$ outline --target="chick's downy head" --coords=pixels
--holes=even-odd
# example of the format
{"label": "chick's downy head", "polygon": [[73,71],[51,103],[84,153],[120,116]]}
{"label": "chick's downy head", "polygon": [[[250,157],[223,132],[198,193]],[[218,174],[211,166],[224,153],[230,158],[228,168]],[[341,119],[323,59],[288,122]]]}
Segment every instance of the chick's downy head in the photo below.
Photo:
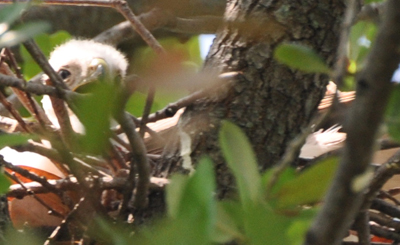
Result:
{"label": "chick's downy head", "polygon": [[128,64],[124,55],[113,47],[109,45],[100,43],[90,40],[71,40],[59,46],[51,53],[49,61],[50,64],[72,90],[74,90],[80,86],[95,80],[102,76],[106,79],[112,79],[118,76],[122,78],[126,75],[126,71]]}

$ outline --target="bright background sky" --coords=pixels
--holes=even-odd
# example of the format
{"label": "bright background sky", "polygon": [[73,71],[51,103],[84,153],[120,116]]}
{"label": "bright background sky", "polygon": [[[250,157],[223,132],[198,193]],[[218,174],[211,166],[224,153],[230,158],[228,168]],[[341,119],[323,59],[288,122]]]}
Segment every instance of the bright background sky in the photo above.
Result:
{"label": "bright background sky", "polygon": [[203,60],[204,60],[215,37],[215,35],[211,34],[204,34],[199,36],[200,48],[200,53]]}

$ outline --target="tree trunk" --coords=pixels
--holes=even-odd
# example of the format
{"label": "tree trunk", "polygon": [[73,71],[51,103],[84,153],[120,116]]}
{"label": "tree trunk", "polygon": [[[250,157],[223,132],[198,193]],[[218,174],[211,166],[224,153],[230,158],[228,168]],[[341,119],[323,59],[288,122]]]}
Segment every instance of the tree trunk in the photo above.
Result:
{"label": "tree trunk", "polygon": [[162,162],[169,161],[158,175],[164,176],[172,172],[190,170],[194,166],[201,156],[208,155],[215,161],[219,196],[224,197],[231,188],[233,182],[222,157],[218,143],[218,133],[221,120],[226,119],[238,124],[250,139],[259,162],[260,170],[264,170],[276,164],[283,154],[288,143],[310,122],[324,93],[329,77],[319,74],[307,74],[278,63],[273,57],[273,51],[280,43],[287,42],[298,43],[312,48],[323,57],[330,66],[334,63],[342,16],[345,8],[344,0],[300,1],[283,0],[267,1],[241,1],[236,0],[228,2],[225,14],[225,26],[220,29],[208,55],[204,70],[222,72],[237,71],[242,73],[229,85],[225,85],[215,91],[206,98],[198,101],[186,109],[179,123],[179,139],[164,152]]}

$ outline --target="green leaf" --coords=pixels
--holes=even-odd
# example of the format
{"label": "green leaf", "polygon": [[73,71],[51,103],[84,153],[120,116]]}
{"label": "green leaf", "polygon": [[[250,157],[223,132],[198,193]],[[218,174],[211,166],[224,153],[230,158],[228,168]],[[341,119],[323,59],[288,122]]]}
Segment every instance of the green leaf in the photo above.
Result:
{"label": "green leaf", "polygon": [[321,201],[331,182],[338,166],[338,162],[336,158],[329,158],[304,171],[296,178],[283,184],[281,188],[273,195],[277,200],[277,206],[283,209],[292,207],[303,204],[307,204],[319,201]]}
{"label": "green leaf", "polygon": [[0,10],[0,36],[4,33],[9,29],[11,24],[15,22],[20,16],[23,11],[28,7],[29,3],[28,1],[24,3],[16,3],[6,6],[2,7]]}
{"label": "green leaf", "polygon": [[[199,162],[198,166],[194,174],[186,181],[181,179],[172,188],[174,189],[167,188],[167,193],[172,191],[176,191],[174,196],[169,196],[168,201],[171,201],[173,197],[177,199],[178,199],[180,203],[179,205],[175,204],[176,210],[171,210],[174,215],[171,217],[181,217],[198,216],[202,212],[208,215],[212,212],[214,212],[213,195],[214,190],[215,192],[215,178],[213,170],[213,166],[212,161],[208,158],[202,158]],[[175,186],[178,184],[183,184],[180,190]]]}
{"label": "green leaf", "polygon": [[178,217],[180,205],[182,204],[182,197],[183,193],[185,190],[188,180],[187,176],[179,175],[175,175],[171,178],[169,186],[167,186],[166,197],[168,216],[174,218]]}
{"label": "green leaf", "polygon": [[20,26],[13,30],[8,31],[2,35],[0,37],[0,47],[8,47],[16,45],[29,39],[40,33],[42,33],[50,29],[50,25],[46,22],[38,21],[36,22],[32,22],[21,25]]}
{"label": "green leaf", "polygon": [[212,161],[208,158],[202,158],[199,163],[195,173],[190,178],[187,184],[185,191],[182,196],[182,203],[179,209],[179,215],[181,219],[189,219],[192,217],[192,221],[196,223],[196,229],[200,230],[208,237],[211,233],[213,226],[216,209],[216,204],[213,193],[216,188],[214,170]]}
{"label": "green leaf", "polygon": [[[201,245],[210,243],[212,231],[215,226],[216,202],[214,198],[215,184],[215,179],[212,162],[207,158],[201,159],[197,168],[192,176],[173,177],[171,181],[172,187],[167,185],[168,206],[173,198],[178,198],[174,201],[174,208],[170,209],[168,214],[173,214],[151,228],[149,228],[138,234],[131,239],[132,244],[190,244]],[[179,193],[172,193],[177,190]],[[178,187],[179,183],[183,186]]]}
{"label": "green leaf", "polygon": [[228,121],[223,121],[219,135],[219,142],[224,156],[236,179],[241,199],[244,204],[248,202],[258,202],[261,198],[261,180],[255,155],[252,149],[251,145],[243,131],[239,127]]}
{"label": "green leaf", "polygon": [[400,105],[400,86],[395,84],[394,89],[393,89],[388,103],[386,112],[385,116],[385,120],[388,130],[389,135],[395,140],[399,142],[400,142]]}
{"label": "green leaf", "polygon": [[363,21],[361,21],[352,26],[350,35],[349,52],[349,57],[351,60],[356,62],[357,66],[357,70],[363,69],[364,61],[375,39],[377,28],[374,23]]}
{"label": "green leaf", "polygon": [[290,242],[290,244],[294,245],[298,245],[303,244],[304,240],[304,238],[312,222],[316,215],[318,210],[315,208],[311,208],[309,209],[305,209],[301,212],[294,218],[289,226],[285,235],[289,238]]}
{"label": "green leaf", "polygon": [[101,82],[99,81],[93,86],[90,94],[82,100],[76,101],[76,111],[74,111],[82,123],[85,127],[85,134],[79,143],[83,150],[86,152],[94,154],[101,154],[109,143],[109,138],[111,135],[110,126],[110,122],[113,113],[116,109],[117,103],[117,88],[111,83],[105,81]]}
{"label": "green leaf", "polygon": [[[286,168],[279,176],[279,177],[272,187],[271,193],[272,192],[273,193],[278,190],[286,183],[296,178],[296,171],[294,168],[290,167],[288,168]],[[274,170],[272,169],[268,169],[262,176],[262,184],[263,186],[267,186],[269,183],[271,177],[274,172]]]}
{"label": "green leaf", "polygon": [[245,210],[244,219],[245,217],[245,227],[246,235],[249,241],[248,244],[290,244],[289,238],[286,234],[288,229],[293,221],[293,217],[283,215],[276,213],[273,209],[266,205],[257,204],[252,206],[250,210]]}
{"label": "green leaf", "polygon": [[[215,179],[212,161],[208,158],[202,158],[199,162],[198,166],[193,175],[189,177],[187,176],[176,175],[171,178],[171,182],[167,187],[167,197],[166,197],[168,208],[168,215],[172,218],[187,217],[192,215],[196,216],[201,213],[202,209],[206,213],[213,212],[214,207],[213,193],[215,190]],[[197,206],[199,208],[193,208]]]}
{"label": "green leaf", "polygon": [[15,146],[23,144],[25,144],[29,139],[38,138],[31,135],[21,134],[3,134],[5,135],[0,135],[0,149],[7,146]]}
{"label": "green leaf", "polygon": [[140,117],[142,114],[144,109],[146,98],[147,97],[144,93],[136,91],[135,92],[129,99],[126,104],[126,111],[127,111],[137,117]]}
{"label": "green leaf", "polygon": [[4,194],[9,190],[9,186],[12,184],[10,179],[5,176],[4,174],[0,173],[0,194]]}
{"label": "green leaf", "polygon": [[280,62],[292,68],[301,70],[302,71],[312,73],[324,73],[329,74],[331,71],[325,63],[322,58],[311,49],[307,47],[297,44],[280,44],[276,49],[274,53],[274,57]]}
{"label": "green leaf", "polygon": [[2,244],[13,245],[23,244],[36,245],[43,245],[44,241],[43,237],[38,233],[40,232],[30,232],[26,230],[22,232],[21,230],[14,229],[10,227],[7,229],[5,229],[4,234],[3,232],[5,238],[4,240],[8,242]]}
{"label": "green leaf", "polygon": [[240,244],[244,242],[246,238],[240,229],[243,225],[243,214],[241,205],[239,203],[230,201],[222,201],[217,204],[217,209],[215,229],[213,229],[212,236],[212,241],[216,243],[227,243],[234,240]]}

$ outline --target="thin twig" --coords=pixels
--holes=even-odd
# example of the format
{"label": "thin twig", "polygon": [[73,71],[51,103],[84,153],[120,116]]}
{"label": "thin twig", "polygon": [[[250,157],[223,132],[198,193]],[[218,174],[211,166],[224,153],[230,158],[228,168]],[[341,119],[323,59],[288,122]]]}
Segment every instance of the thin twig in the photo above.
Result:
{"label": "thin twig", "polygon": [[399,229],[400,231],[400,222],[397,220],[392,218],[392,217],[385,215],[384,214],[371,211],[369,211],[370,220],[377,223],[382,226],[393,228],[398,231]]}
{"label": "thin twig", "polygon": [[308,136],[313,131],[313,127],[318,128],[329,116],[332,111],[331,107],[327,112],[316,116],[303,130],[298,136],[291,140],[287,147],[285,152],[280,161],[274,166],[272,170],[271,177],[267,184],[266,191],[268,197],[272,188],[279,178],[282,172],[293,163],[296,158],[297,158],[301,148],[304,144]]}
{"label": "thin twig", "polygon": [[[125,188],[127,179],[129,177],[99,177],[99,188],[102,190],[109,190],[113,189],[118,190],[122,190]],[[55,180],[47,180],[48,184],[52,185],[56,189],[60,191],[66,191],[77,190],[80,188],[79,184],[76,179],[77,178],[72,177],[72,178],[61,179]],[[164,189],[167,184],[169,184],[169,180],[164,178],[160,178],[150,177],[149,191],[159,191]],[[9,197],[14,197],[21,198],[29,194],[25,189],[16,184],[12,184],[9,188],[7,195]],[[25,183],[25,185],[28,189],[33,191],[37,194],[48,193],[51,191],[49,189],[36,182]]]}
{"label": "thin twig", "polygon": [[139,127],[140,127],[139,132],[141,138],[144,138],[145,130],[146,123],[150,113],[151,107],[152,107],[155,95],[155,87],[153,83],[151,86],[150,84],[149,90],[147,96],[145,105],[141,120]]}
{"label": "thin twig", "polygon": [[40,49],[36,43],[31,39],[23,43],[25,47],[35,61],[49,78],[50,80],[53,84],[52,84],[57,90],[57,91],[60,95],[64,95],[64,90],[69,90],[68,86],[64,83],[62,79],[54,70],[49,63],[45,56]]}
{"label": "thin twig", "polygon": [[[95,41],[114,45],[115,46],[125,40],[135,38],[141,38],[138,34],[132,27],[130,21],[124,21],[112,27],[93,38]],[[139,20],[143,23],[148,30],[154,30],[166,25],[170,19],[171,15],[167,14],[166,12],[159,9],[153,9],[147,13],[143,13],[138,16]]]}
{"label": "thin twig", "polygon": [[123,158],[123,157],[116,147],[115,145],[114,145],[110,142],[109,146],[110,150],[110,156],[113,161],[115,161],[117,168],[116,168],[117,170],[122,169],[126,169],[129,167],[126,164],[124,159]]}
{"label": "thin twig", "polygon": [[[0,101],[3,105],[18,122],[21,127],[24,131],[29,133],[31,131],[28,126],[22,118],[19,113],[12,105],[7,99],[3,93],[3,92],[0,91]],[[7,49],[3,49],[1,52],[0,57],[0,69],[2,73],[11,73],[11,71],[9,71],[8,67],[4,61],[6,50],[7,52]]]}
{"label": "thin twig", "polygon": [[[151,122],[155,122],[162,119],[168,118],[174,116],[176,112],[180,109],[185,107],[191,104],[197,100],[202,98],[207,97],[210,91],[216,89],[216,88],[212,86],[209,88],[205,88],[195,92],[185,97],[180,99],[173,103],[171,103],[162,109],[154,113],[150,114],[147,120],[147,123]],[[229,72],[218,75],[219,81],[224,82],[230,82],[235,77],[241,74],[241,72]],[[222,83],[217,86],[222,86],[226,85],[226,83]],[[138,119],[140,124],[141,120],[142,119]]]}
{"label": "thin twig", "polygon": [[6,168],[19,174],[22,176],[27,178],[31,180],[39,183],[50,191],[58,195],[58,196],[62,196],[62,194],[59,190],[49,183],[45,177],[41,177],[27,170],[14,165],[8,162],[3,159],[3,156],[0,155],[0,163]]}
{"label": "thin twig", "polygon": [[[399,236],[398,232],[389,230],[382,227],[381,227],[374,225],[370,225],[371,234],[373,234],[379,237],[383,237],[388,239],[396,241],[400,241],[400,234]],[[395,242],[394,244],[396,244]]]}
{"label": "thin twig", "polygon": [[22,118],[18,111],[13,107],[11,103],[7,101],[7,99],[1,91],[0,93],[0,102],[10,113],[17,121],[21,127],[24,131],[30,133],[31,131],[29,127]]}
{"label": "thin twig", "polygon": [[398,174],[400,173],[400,150],[399,150],[385,163],[380,166],[379,167],[375,172],[374,178],[373,179],[369,186],[369,190],[368,191],[364,196],[363,207],[362,205],[361,210],[365,210],[369,208],[372,202],[375,198],[378,193],[378,192],[383,186],[393,175]]}
{"label": "thin twig", "polygon": [[375,23],[379,23],[383,14],[384,6],[385,3],[386,5],[386,2],[382,2],[378,3],[374,2],[374,3],[367,4],[363,6],[361,10],[357,16],[357,21],[371,21]]}
{"label": "thin twig", "polygon": [[170,21],[168,23],[164,28],[170,31],[176,33],[191,34],[214,34],[221,25],[224,18],[217,16],[200,16],[202,17],[191,18],[193,19],[180,18],[176,17]]}
{"label": "thin twig", "polygon": [[[371,159],[375,144],[374,140],[378,129],[381,124],[384,113],[392,87],[391,78],[400,61],[400,56],[399,52],[393,52],[400,41],[400,35],[395,24],[400,22],[400,2],[396,0],[388,0],[385,10],[386,12],[374,43],[363,70],[357,76],[357,95],[347,118],[347,138],[338,169],[321,210],[314,221],[306,237],[305,245],[318,244],[338,244],[361,206],[363,196],[367,181],[363,182],[365,185],[356,185],[355,182],[362,177],[367,178]],[[347,205],[343,210],[343,203]],[[385,65],[376,66],[377,63]]]}
{"label": "thin twig", "polygon": [[148,160],[146,154],[146,149],[142,140],[139,135],[135,130],[136,126],[130,118],[128,114],[123,111],[118,115],[116,117],[117,120],[126,134],[132,149],[132,160],[130,166],[129,176],[127,186],[124,192],[124,197],[122,203],[121,202],[120,216],[124,217],[126,215],[126,211],[128,207],[128,204],[132,196],[133,189],[135,184],[134,180],[135,170],[135,165],[138,172],[139,177],[137,186],[136,191],[135,200],[134,204],[136,208],[144,208],[147,204],[147,193],[148,189],[150,172],[150,168]]}
{"label": "thin twig", "polygon": [[[31,39],[23,43],[25,47],[32,57],[36,62],[48,76],[51,80],[46,80],[47,85],[51,85],[55,87],[60,96],[65,97],[64,91],[69,89],[58,74],[54,70],[51,66],[42,52],[35,42]],[[58,121],[60,126],[61,135],[64,142],[68,147],[72,147],[74,140],[74,132],[72,128],[70,120],[68,111],[65,105],[64,100],[54,97],[50,97],[51,102]]]}
{"label": "thin twig", "polygon": [[14,77],[9,76],[2,74],[0,74],[0,85],[4,86],[8,86],[17,88],[20,90],[27,92],[33,93],[37,95],[44,95],[44,94],[53,96],[57,96],[58,94],[57,90],[53,87],[52,86],[48,86],[38,83],[32,82],[28,82],[25,84],[24,80]]}
{"label": "thin twig", "polygon": [[359,5],[357,0],[349,0],[347,6],[343,22],[342,22],[339,42],[337,50],[337,59],[334,70],[332,76],[333,80],[337,85],[338,88],[342,87],[344,75],[346,74],[347,68],[347,64],[348,44],[350,33],[351,27],[354,22],[356,14],[359,12]]}
{"label": "thin twig", "polygon": [[[33,99],[29,92],[24,92],[19,90],[15,88],[11,88],[16,95],[17,95],[21,102],[30,112],[37,120],[43,129],[47,125],[51,124],[51,123],[44,112],[42,108],[38,105],[37,101]],[[26,86],[26,82],[23,77],[21,70],[13,54],[10,50],[9,48],[5,48],[7,56],[10,61],[11,68],[12,67],[13,67],[16,74],[17,78],[22,79],[24,83],[25,88]],[[6,74],[9,75],[11,74]]]}
{"label": "thin twig", "polygon": [[[157,132],[153,130],[149,127],[146,125],[144,126],[146,133],[147,133],[152,137],[157,139],[158,140],[162,140],[162,139]],[[137,126],[141,125],[141,119],[139,119],[132,115],[130,115],[130,117],[134,122]],[[122,133],[122,129],[119,127],[120,128],[116,128],[115,133],[119,134]],[[149,123],[148,120],[147,123]]]}
{"label": "thin twig", "polygon": [[370,239],[369,220],[369,212],[367,211],[361,211],[356,218],[354,224],[354,226],[357,232],[360,245],[369,245],[370,243]]}
{"label": "thin twig", "polygon": [[[222,18],[215,16],[205,16],[189,19],[176,17],[169,13],[158,8],[151,9],[151,11],[138,15],[138,18],[148,30],[153,31],[161,28],[175,33],[192,34],[212,34],[216,33],[217,29],[222,23]],[[97,35],[94,40],[99,42],[111,44],[115,46],[124,40],[139,38],[140,36],[133,30],[129,21],[124,21]]]}
{"label": "thin twig", "polygon": [[[79,6],[85,6],[108,7],[112,7],[118,11],[130,22],[132,26],[136,31],[151,48],[158,54],[164,54],[165,50],[162,47],[150,32],[146,28],[140,21],[138,17],[134,14],[128,5],[126,1],[120,0],[45,0],[40,3],[44,4],[57,5],[61,5],[68,6],[66,5]],[[4,1],[4,3],[13,3],[9,0]]]}
{"label": "thin twig", "polygon": [[57,241],[56,240],[60,234],[60,231],[62,231],[64,227],[66,229],[69,224],[69,220],[73,218],[73,216],[77,213],[78,209],[83,202],[85,198],[81,198],[80,200],[68,214],[59,226],[56,227],[52,233],[45,242],[44,245],[48,245],[53,244]]}
{"label": "thin twig", "polygon": [[143,39],[157,54],[162,55],[160,54],[165,54],[165,50],[162,47],[154,37],[139,20],[129,7],[126,1],[116,0],[114,1],[115,7],[127,20],[131,22],[132,26],[138,33]]}

